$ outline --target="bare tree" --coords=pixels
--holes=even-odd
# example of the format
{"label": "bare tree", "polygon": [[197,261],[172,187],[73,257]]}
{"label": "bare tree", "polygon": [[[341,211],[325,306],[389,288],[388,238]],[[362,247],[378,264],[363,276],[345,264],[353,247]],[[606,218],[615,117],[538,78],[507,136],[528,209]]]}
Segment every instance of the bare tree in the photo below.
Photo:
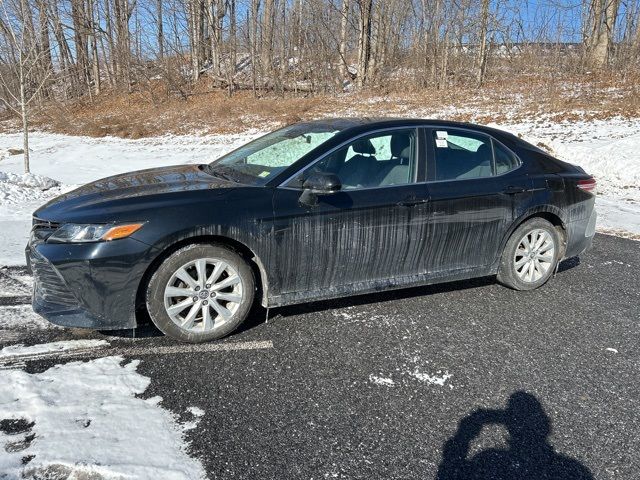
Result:
{"label": "bare tree", "polygon": [[0,19],[0,33],[4,47],[0,54],[0,83],[2,87],[3,94],[0,98],[7,107],[21,118],[23,134],[24,166],[25,173],[30,173],[29,130],[29,122],[30,106],[40,93],[47,83],[53,71],[51,65],[48,61],[51,55],[50,47],[45,50],[45,46],[37,43],[32,27],[31,10],[26,0],[19,0],[13,12],[9,11],[6,3],[2,4],[4,18]]}

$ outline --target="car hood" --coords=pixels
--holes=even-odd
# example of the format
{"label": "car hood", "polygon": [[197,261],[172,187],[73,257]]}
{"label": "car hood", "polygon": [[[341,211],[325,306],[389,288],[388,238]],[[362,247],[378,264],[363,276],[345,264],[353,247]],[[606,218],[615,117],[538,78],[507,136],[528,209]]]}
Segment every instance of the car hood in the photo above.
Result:
{"label": "car hood", "polygon": [[155,168],[136,171],[104,178],[88,184],[55,198],[43,206],[34,213],[36,217],[53,221],[63,221],[68,214],[74,212],[82,212],[86,214],[88,210],[107,209],[112,206],[126,202],[135,204],[144,202],[143,197],[147,197],[180,192],[192,192],[204,190],[216,190],[216,193],[222,193],[237,186],[237,183],[213,176],[207,173],[198,165],[180,165],[174,166]]}

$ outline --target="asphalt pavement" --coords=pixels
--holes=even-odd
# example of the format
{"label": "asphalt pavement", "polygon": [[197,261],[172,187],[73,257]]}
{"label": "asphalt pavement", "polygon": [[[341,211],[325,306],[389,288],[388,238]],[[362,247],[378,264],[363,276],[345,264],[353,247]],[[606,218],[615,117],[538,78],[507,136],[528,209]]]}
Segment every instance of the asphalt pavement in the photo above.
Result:
{"label": "asphalt pavement", "polygon": [[[143,360],[137,371],[153,379],[144,396],[162,396],[162,405],[178,414],[195,405],[206,412],[197,427],[188,433],[192,454],[201,460],[211,479],[454,479],[471,478],[514,479],[640,479],[640,278],[640,242],[597,234],[592,251],[563,263],[557,276],[535,292],[515,292],[486,278],[271,310],[268,322],[264,310],[256,310],[242,331],[210,346],[186,347],[175,344],[150,327],[121,332],[89,332],[77,330],[33,330],[22,334],[6,328],[0,343],[38,343],[62,339],[97,338],[109,340],[110,347],[82,354],[87,357],[117,354]],[[79,357],[25,359],[23,367],[32,372]],[[3,300],[0,311],[26,298],[19,284],[12,284],[11,300]]]}

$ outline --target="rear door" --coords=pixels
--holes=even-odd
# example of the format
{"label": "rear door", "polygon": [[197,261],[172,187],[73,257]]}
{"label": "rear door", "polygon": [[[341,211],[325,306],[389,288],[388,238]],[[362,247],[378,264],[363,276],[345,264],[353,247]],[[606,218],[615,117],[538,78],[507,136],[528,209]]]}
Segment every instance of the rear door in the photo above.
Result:
{"label": "rear door", "polygon": [[[274,197],[274,228],[276,247],[277,286],[273,289],[275,294],[289,294],[295,296],[296,292],[321,291],[330,297],[336,287],[352,285],[354,292],[371,287],[377,281],[413,274],[425,235],[426,221],[428,214],[428,198],[425,180],[425,150],[424,139],[415,128],[400,128],[381,131],[359,137],[339,147],[276,189]],[[334,173],[340,177],[343,185],[341,192],[319,196],[315,208],[300,204],[303,180],[312,172]]]}
{"label": "rear door", "polygon": [[427,146],[429,153],[428,176],[431,234],[429,240],[429,246],[425,260],[427,270],[433,273],[487,267],[494,263],[500,254],[502,240],[514,220],[516,203],[525,201],[530,194],[531,184],[518,158],[502,144],[486,134],[469,129],[443,127],[428,129],[427,134]]}

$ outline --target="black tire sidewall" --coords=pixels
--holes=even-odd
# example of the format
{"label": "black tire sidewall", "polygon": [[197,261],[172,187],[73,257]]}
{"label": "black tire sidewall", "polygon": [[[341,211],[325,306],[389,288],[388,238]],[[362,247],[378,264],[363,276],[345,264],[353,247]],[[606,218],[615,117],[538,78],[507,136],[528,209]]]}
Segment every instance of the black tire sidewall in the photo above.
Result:
{"label": "black tire sidewall", "polygon": [[[553,274],[559,260],[558,256],[561,250],[560,236],[556,228],[549,222],[542,218],[534,218],[524,222],[513,232],[506,244],[503,253],[498,273],[498,281],[503,284],[511,288],[518,290],[532,290],[538,288],[546,283]],[[536,229],[542,229],[548,232],[551,236],[554,242],[554,261],[551,267],[548,271],[542,278],[535,282],[525,282],[520,279],[516,273],[513,260],[519,243],[526,233]]]}
{"label": "black tire sidewall", "polygon": [[[166,258],[152,275],[146,290],[146,304],[151,319],[158,329],[168,336],[180,341],[192,343],[197,343],[209,341],[221,338],[236,330],[246,318],[251,309],[255,295],[255,281],[252,269],[242,257],[232,250],[218,245],[204,244],[192,244],[181,248]],[[180,267],[189,262],[201,258],[218,258],[226,262],[237,271],[243,283],[245,300],[239,307],[232,321],[214,332],[202,333],[184,331],[173,322],[167,313],[164,306],[164,290],[170,278]]]}

